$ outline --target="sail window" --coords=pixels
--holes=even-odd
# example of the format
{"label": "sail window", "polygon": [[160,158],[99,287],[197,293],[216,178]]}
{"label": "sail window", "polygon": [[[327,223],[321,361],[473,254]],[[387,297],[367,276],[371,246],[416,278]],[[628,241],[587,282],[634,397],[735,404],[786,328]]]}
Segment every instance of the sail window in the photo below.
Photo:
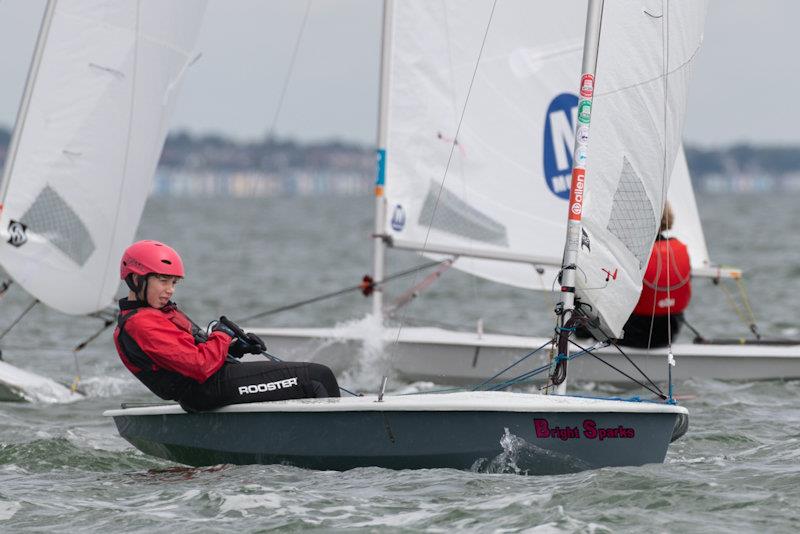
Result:
{"label": "sail window", "polygon": [[646,265],[652,245],[656,228],[656,221],[655,212],[641,180],[626,157],[623,157],[623,166],[618,185],[614,195],[610,220],[607,226],[608,231],[620,240],[638,260],[640,271]]}
{"label": "sail window", "polygon": [[20,220],[29,227],[29,232],[33,232],[44,238],[51,243],[82,268],[95,249],[95,245],[86,227],[75,212],[50,186],[45,186]]}
{"label": "sail window", "polygon": [[441,194],[439,184],[432,181],[419,217],[419,225],[432,228],[475,241],[483,242],[499,246],[508,247],[508,237],[506,227],[468,204],[446,188],[441,188]]}

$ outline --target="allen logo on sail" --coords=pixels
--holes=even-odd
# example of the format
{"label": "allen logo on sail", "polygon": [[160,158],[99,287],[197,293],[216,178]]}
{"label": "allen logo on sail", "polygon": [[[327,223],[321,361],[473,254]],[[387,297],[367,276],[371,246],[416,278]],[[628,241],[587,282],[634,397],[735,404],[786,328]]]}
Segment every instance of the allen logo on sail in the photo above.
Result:
{"label": "allen logo on sail", "polygon": [[582,211],[582,206],[584,195],[585,169],[574,168],[573,173],[572,187],[570,199],[570,208],[569,219],[578,221],[581,219]]}

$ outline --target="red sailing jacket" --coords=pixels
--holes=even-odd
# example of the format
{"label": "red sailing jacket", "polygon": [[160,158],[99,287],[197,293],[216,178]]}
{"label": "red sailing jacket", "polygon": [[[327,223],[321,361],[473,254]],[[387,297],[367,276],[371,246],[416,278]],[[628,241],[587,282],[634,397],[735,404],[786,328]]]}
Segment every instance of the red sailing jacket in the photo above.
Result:
{"label": "red sailing jacket", "polygon": [[179,400],[182,393],[193,384],[204,382],[225,363],[231,338],[222,332],[211,332],[206,341],[204,332],[195,326],[183,312],[179,311],[173,303],[158,309],[122,298],[117,327],[114,334],[115,345],[124,365],[152,391],[164,399]]}
{"label": "red sailing jacket", "polygon": [[[666,239],[659,237],[655,242],[647,268],[644,276],[642,294],[632,314],[648,317],[652,315],[661,316],[682,313],[688,305],[691,298],[691,285],[690,281],[691,267],[687,246],[675,238]],[[670,268],[666,269],[669,262]]]}

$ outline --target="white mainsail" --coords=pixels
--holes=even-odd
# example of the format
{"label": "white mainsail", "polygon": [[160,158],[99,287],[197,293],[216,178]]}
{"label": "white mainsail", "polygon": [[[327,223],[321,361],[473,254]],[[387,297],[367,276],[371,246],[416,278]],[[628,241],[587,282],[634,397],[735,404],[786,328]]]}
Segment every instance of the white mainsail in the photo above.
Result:
{"label": "white mainsail", "polygon": [[[575,77],[581,62],[586,2],[553,2],[545,4],[520,0],[498,2],[493,13],[491,0],[430,2],[422,0],[392,2],[392,37],[388,99],[385,191],[387,206],[383,230],[397,246],[425,251],[448,250],[463,255],[453,264],[458,269],[494,281],[527,289],[552,290],[561,264],[566,228],[563,216],[567,208],[578,100]],[[675,187],[670,192],[677,221],[674,233],[688,244],[694,267],[708,267],[708,256],[688,171],[682,155],[675,169]],[[480,256],[526,261],[495,261]],[[458,142],[450,157],[451,147],[457,130]]]}
{"label": "white mainsail", "polygon": [[124,248],[133,240],[163,145],[182,76],[193,59],[195,45],[205,9],[205,0],[65,0],[49,2],[0,189],[0,265],[28,292],[47,305],[68,314],[92,313],[109,305],[119,285],[118,260]]}
{"label": "white mainsail", "polygon": [[[705,2],[694,0],[677,0],[664,3],[606,2],[603,10],[594,88],[594,101],[579,111],[579,121],[591,125],[582,212],[583,238],[577,248],[576,297],[589,306],[608,335],[620,338],[623,326],[640,295],[643,276],[658,227],[673,168],[681,147],[681,136],[692,61],[702,42]],[[584,144],[575,151],[585,150]]]}

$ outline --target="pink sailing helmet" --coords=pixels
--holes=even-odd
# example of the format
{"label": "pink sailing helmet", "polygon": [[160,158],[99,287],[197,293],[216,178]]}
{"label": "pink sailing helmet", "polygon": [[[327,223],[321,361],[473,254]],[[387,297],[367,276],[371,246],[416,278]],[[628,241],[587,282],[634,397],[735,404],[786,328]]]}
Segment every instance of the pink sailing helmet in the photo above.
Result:
{"label": "pink sailing helmet", "polygon": [[154,240],[142,240],[131,245],[124,251],[120,265],[120,278],[125,281],[129,275],[134,274],[145,276],[151,274],[158,274],[184,277],[184,270],[183,263],[179,254],[169,246]]}

